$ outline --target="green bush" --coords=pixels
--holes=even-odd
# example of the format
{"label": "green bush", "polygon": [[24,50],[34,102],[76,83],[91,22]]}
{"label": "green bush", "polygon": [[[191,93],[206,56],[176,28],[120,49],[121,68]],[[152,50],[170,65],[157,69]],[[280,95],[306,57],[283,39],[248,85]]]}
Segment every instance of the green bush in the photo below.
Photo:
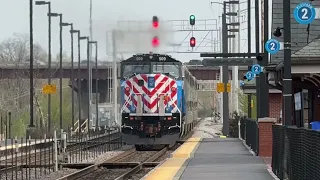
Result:
{"label": "green bush", "polygon": [[229,136],[231,137],[238,138],[239,136],[238,122],[239,122],[241,118],[237,112],[235,110],[232,114],[232,116],[229,120]]}

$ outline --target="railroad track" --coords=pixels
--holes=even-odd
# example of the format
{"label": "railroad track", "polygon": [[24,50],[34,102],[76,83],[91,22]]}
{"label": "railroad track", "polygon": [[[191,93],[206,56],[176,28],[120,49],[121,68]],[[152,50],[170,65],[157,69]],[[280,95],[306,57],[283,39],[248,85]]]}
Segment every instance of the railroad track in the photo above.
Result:
{"label": "railroad track", "polygon": [[136,151],[135,148],[126,151],[102,163],[81,165],[77,164],[78,165],[66,164],[62,167],[69,168],[83,168],[78,171],[58,179],[59,180],[85,180],[89,179],[102,180],[138,180],[142,178],[146,174],[153,169],[169,156],[169,154],[175,150],[187,139],[192,136],[193,132],[189,132],[183,139],[172,146],[164,148],[159,151]]}
{"label": "railroad track", "polygon": [[169,148],[164,148],[159,151],[136,151],[135,149],[131,149],[115,157],[114,157],[103,163],[94,164],[84,168],[76,172],[63,177],[57,180],[76,180],[74,179],[80,180],[89,179],[102,180],[119,180],[130,179],[134,176],[139,176],[140,178],[146,173],[152,169],[161,162],[156,161],[163,156],[168,152]]}
{"label": "railroad track", "polygon": [[[47,142],[44,146],[46,148],[34,149],[36,147],[32,146],[27,151],[23,152],[19,152],[14,149],[10,149],[4,156],[9,157],[5,159],[3,157],[0,161],[0,166],[3,170],[5,167],[20,166],[33,166],[52,165],[54,156],[53,141]],[[81,151],[88,150],[95,147],[103,145],[107,143],[112,142],[116,143],[121,141],[121,136],[119,136],[119,133],[114,133],[104,136],[100,136],[96,138],[89,139],[88,141],[80,141],[78,142],[74,141],[66,146],[66,153],[69,154],[79,153]],[[52,144],[47,148],[48,144]]]}

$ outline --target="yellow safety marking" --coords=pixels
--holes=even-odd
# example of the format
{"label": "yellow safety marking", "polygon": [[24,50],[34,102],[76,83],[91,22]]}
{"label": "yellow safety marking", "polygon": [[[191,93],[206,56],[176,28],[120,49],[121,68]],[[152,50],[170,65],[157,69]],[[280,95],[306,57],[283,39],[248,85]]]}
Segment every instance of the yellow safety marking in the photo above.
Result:
{"label": "yellow safety marking", "polygon": [[190,138],[182,145],[173,153],[172,152],[172,157],[167,159],[165,162],[151,172],[145,179],[146,180],[172,180],[177,173],[184,164],[191,156],[191,154],[197,146],[201,140],[201,138]]}
{"label": "yellow safety marking", "polygon": [[170,158],[164,162],[161,166],[156,169],[150,174],[147,176],[145,180],[172,180],[176,174],[183,165],[184,163],[188,158]]}
{"label": "yellow safety marking", "polygon": [[172,153],[172,158],[190,158],[190,156],[192,152],[199,142],[200,142],[201,138],[189,138],[184,144],[179,147],[176,151]]}

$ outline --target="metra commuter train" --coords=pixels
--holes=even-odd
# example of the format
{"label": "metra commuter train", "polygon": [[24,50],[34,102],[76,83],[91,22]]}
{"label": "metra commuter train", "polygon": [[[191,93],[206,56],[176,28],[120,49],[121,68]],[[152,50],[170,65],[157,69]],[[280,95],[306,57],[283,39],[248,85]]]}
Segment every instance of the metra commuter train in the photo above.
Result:
{"label": "metra commuter train", "polygon": [[174,59],[171,56],[163,54],[137,54],[121,62],[121,103],[122,125],[121,125],[124,142],[128,144],[134,144],[137,150],[149,149],[151,148],[172,145],[181,137],[193,129],[197,115],[197,85],[196,80],[182,64],[181,62]]}

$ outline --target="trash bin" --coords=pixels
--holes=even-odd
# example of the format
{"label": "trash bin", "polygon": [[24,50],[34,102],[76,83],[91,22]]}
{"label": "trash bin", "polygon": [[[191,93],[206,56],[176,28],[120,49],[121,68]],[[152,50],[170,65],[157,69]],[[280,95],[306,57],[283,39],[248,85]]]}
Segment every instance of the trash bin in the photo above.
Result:
{"label": "trash bin", "polygon": [[314,121],[310,123],[311,125],[311,129],[314,130],[320,130],[320,121]]}

